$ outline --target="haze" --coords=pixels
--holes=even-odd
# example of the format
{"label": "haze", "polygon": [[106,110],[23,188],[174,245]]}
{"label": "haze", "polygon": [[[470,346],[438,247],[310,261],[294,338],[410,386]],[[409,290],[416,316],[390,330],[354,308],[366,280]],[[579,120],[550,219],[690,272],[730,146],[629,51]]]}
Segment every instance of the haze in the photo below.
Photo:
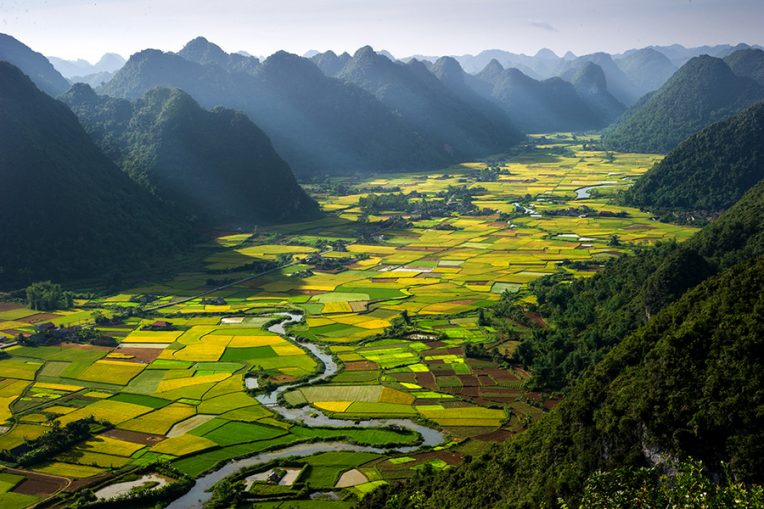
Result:
{"label": "haze", "polygon": [[579,55],[596,51],[618,52],[635,47],[678,43],[687,46],[744,42],[755,44],[764,42],[764,2],[757,0],[644,0],[639,2],[615,0],[535,0],[392,0],[381,2],[342,0],[282,0],[278,2],[237,0],[204,1],[172,0],[16,0],[0,2],[0,31],[11,34],[45,54],[66,58],[84,58],[94,61],[107,50],[127,56],[147,47],[176,51],[191,38],[201,34],[230,51],[243,50],[255,55],[268,55],[280,49],[300,54],[312,49],[320,50],[351,51],[367,43],[398,56],[476,53],[484,49],[497,48],[531,54],[545,46],[560,54],[570,50]]}

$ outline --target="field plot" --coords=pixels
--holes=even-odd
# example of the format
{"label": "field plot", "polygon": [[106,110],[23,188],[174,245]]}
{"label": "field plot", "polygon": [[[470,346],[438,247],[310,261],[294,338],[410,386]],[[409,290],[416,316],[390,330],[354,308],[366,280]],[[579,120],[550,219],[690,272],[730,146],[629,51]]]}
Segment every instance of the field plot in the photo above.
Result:
{"label": "field plot", "polygon": [[[164,281],[77,303],[78,309],[43,314],[14,303],[0,303],[0,346],[9,355],[0,361],[0,450],[21,451],[29,441],[51,431],[54,421],[62,425],[91,417],[109,423],[69,449],[28,468],[25,475],[0,473],[0,507],[26,507],[63,487],[54,483],[47,492],[23,492],[23,482],[63,478],[80,483],[160,459],[182,471],[195,477],[229,460],[305,442],[346,440],[387,450],[393,446],[418,444],[418,434],[385,428],[352,428],[353,421],[380,418],[416,419],[442,431],[447,439],[442,449],[394,455],[365,452],[326,452],[296,461],[302,481],[316,490],[336,490],[351,500],[294,500],[261,502],[262,507],[342,507],[388,480],[408,478],[423,468],[444,469],[525,428],[528,422],[555,405],[558,400],[523,387],[530,373],[481,351],[482,346],[495,346],[507,356],[530,331],[520,322],[510,335],[481,321],[481,310],[510,294],[527,300],[527,284],[559,271],[578,277],[592,277],[606,261],[661,240],[686,240],[695,229],[655,222],[648,213],[618,205],[610,198],[659,160],[659,155],[613,154],[587,150],[569,134],[538,139],[536,147],[505,161],[487,173],[485,163],[467,163],[439,172],[338,180],[307,186],[328,213],[318,221],[258,228],[256,232],[228,232],[199,248],[200,267]],[[313,342],[333,356],[341,369],[323,383],[292,388],[284,393],[285,405],[306,406],[310,414],[346,419],[348,428],[311,428],[281,419],[244,387],[256,379],[255,392],[306,379],[324,369],[307,348]],[[125,317],[95,328],[116,341],[117,347],[67,343],[36,347],[13,344],[18,336],[34,334],[38,324],[87,325],[96,310],[109,317],[122,311]],[[299,311],[304,319],[287,328],[294,341],[264,330],[276,312]],[[406,207],[366,205],[360,200],[370,195],[406,195]],[[290,486],[260,487],[253,492],[294,495]]]}

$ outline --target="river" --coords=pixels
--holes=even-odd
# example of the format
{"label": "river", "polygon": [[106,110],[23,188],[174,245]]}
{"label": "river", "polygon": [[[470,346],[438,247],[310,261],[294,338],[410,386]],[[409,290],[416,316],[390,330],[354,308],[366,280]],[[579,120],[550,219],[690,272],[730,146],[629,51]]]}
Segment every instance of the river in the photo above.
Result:
{"label": "river", "polygon": [[323,363],[323,371],[306,381],[283,385],[266,394],[259,395],[256,399],[270,410],[289,421],[314,427],[353,427],[376,428],[395,426],[408,429],[418,433],[422,436],[422,444],[418,446],[407,446],[384,448],[357,445],[348,442],[338,441],[306,443],[297,444],[273,451],[258,454],[229,462],[220,468],[197,479],[191,490],[171,503],[168,507],[172,509],[200,508],[211,496],[209,489],[219,481],[243,468],[287,457],[304,457],[323,452],[340,451],[372,452],[381,453],[392,450],[402,453],[412,452],[423,446],[431,447],[441,443],[446,439],[441,432],[407,419],[371,419],[360,421],[352,421],[328,417],[318,409],[307,405],[299,408],[290,408],[279,402],[279,395],[291,389],[315,383],[335,375],[339,369],[335,360],[325,348],[312,343],[298,342],[292,337],[286,334],[285,326],[301,320],[302,315],[294,313],[278,313],[285,319],[267,328],[271,332],[281,335],[300,347],[308,350]]}

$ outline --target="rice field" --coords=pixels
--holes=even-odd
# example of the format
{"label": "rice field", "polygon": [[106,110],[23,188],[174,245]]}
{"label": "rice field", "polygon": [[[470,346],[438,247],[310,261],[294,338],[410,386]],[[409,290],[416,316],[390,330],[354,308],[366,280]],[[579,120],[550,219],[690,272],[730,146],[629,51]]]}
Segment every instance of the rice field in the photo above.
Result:
{"label": "rice field", "polygon": [[[686,240],[695,229],[654,222],[647,213],[613,204],[609,196],[626,187],[660,158],[653,155],[617,154],[609,161],[602,152],[584,151],[571,137],[559,136],[533,153],[512,158],[495,181],[478,181],[484,163],[467,163],[432,174],[385,175],[361,180],[344,180],[350,192],[338,197],[317,184],[307,187],[329,214],[313,222],[260,228],[254,233],[226,233],[200,249],[203,262],[196,272],[178,273],[173,279],[81,302],[72,310],[40,313],[15,303],[0,303],[0,345],[10,355],[0,361],[0,450],[14,450],[53,427],[92,416],[113,426],[30,470],[40,475],[51,474],[82,482],[162,459],[195,477],[224,461],[309,440],[352,438],[356,443],[380,446],[415,443],[416,435],[387,430],[306,428],[280,419],[245,390],[245,380],[252,377],[271,387],[304,379],[322,368],[301,344],[264,330],[275,311],[301,311],[305,319],[288,330],[300,340],[325,345],[340,364],[340,372],[326,383],[288,390],[284,401],[352,422],[370,418],[413,418],[442,430],[450,441],[438,450],[399,455],[346,452],[324,453],[300,461],[309,466],[306,481],[316,489],[338,489],[359,497],[386,481],[408,477],[425,465],[442,470],[517,432],[556,402],[522,387],[529,373],[465,355],[471,345],[497,343],[497,332],[479,324],[478,309],[493,304],[506,292],[524,298],[528,283],[559,270],[589,278],[607,260],[661,240]],[[357,220],[364,214],[357,202],[374,187],[419,193],[433,202],[454,187],[472,188],[480,214],[422,218],[398,211],[380,211],[367,217],[370,222],[404,219],[361,239]],[[75,325],[89,323],[95,310],[110,316],[119,309],[161,306],[158,310],[98,328],[118,341],[118,347],[94,347],[70,344],[47,347],[13,346],[14,337],[33,333],[37,324]],[[39,501],[39,497],[13,492],[19,482],[0,473],[0,506],[21,507]],[[246,269],[253,263],[289,259],[291,264],[254,278]],[[389,332],[406,315],[417,333],[402,335]],[[594,186],[600,194],[577,200],[576,189]],[[512,340],[500,346],[511,351]],[[324,507],[317,501],[304,507]]]}

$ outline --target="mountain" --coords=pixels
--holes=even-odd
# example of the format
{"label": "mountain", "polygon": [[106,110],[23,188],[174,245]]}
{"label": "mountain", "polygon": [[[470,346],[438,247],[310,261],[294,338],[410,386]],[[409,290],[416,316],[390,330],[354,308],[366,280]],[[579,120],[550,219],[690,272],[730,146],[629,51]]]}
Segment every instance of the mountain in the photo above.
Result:
{"label": "mountain", "polygon": [[441,166],[455,161],[444,147],[437,146],[407,123],[372,95],[356,86],[326,76],[309,60],[282,51],[272,55],[255,68],[246,71],[226,69],[214,64],[200,64],[186,59],[179,55],[155,50],[145,50],[132,56],[110,82],[98,90],[101,94],[136,100],[156,85],[183,89],[204,107],[209,108],[220,105],[242,111],[270,137],[277,152],[283,156],[297,173],[306,174],[347,173],[363,171],[388,171]]}
{"label": "mountain", "polygon": [[513,68],[503,70],[497,61],[493,61],[475,77],[485,85],[476,86],[476,90],[481,91],[502,107],[517,126],[526,132],[575,131],[600,128],[606,124],[594,113],[578,94],[573,85],[559,78],[552,78],[542,81],[538,81]]}
{"label": "mountain", "polygon": [[87,277],[124,268],[137,268],[163,257],[169,257],[187,242],[188,229],[147,192],[116,167],[91,140],[69,108],[40,91],[19,69],[6,62],[0,62],[0,175],[4,191],[0,206],[0,262],[3,286],[20,286],[34,279]]}
{"label": "mountain", "polygon": [[337,55],[332,51],[330,50],[323,53],[318,53],[309,58],[319,67],[325,75],[332,77],[336,77],[352,57],[347,52],[343,52],[341,55]]}
{"label": "mountain", "polygon": [[724,58],[725,63],[727,63],[735,74],[739,76],[749,77],[757,81],[759,84],[764,85],[764,51],[757,49],[750,48],[737,51]]}
{"label": "mountain", "polygon": [[252,56],[235,53],[229,54],[225,52],[218,46],[210,42],[205,37],[197,37],[186,44],[178,54],[187,60],[202,65],[216,65],[229,71],[254,72],[260,64],[260,60]]}
{"label": "mountain", "polygon": [[651,46],[651,48],[656,50],[667,56],[676,67],[681,67],[691,59],[698,56],[707,55],[719,58],[724,58],[734,52],[743,49],[752,47],[742,43],[735,46],[724,44],[712,46],[707,45],[688,48],[678,44],[667,46]]}
{"label": "mountain", "polygon": [[518,139],[518,135],[511,119],[491,101],[476,91],[475,86],[479,86],[479,81],[473,76],[465,73],[456,59],[449,57],[441,57],[428,69],[453,95],[481,114],[485,119],[511,135],[514,139]]}
{"label": "mountain", "polygon": [[44,55],[36,52],[11,36],[0,33],[0,61],[6,61],[17,67],[33,81],[38,88],[52,96],[57,96],[68,90],[70,84],[53,66]]}
{"label": "mountain", "polygon": [[603,52],[599,52],[579,57],[567,65],[577,67],[585,63],[590,62],[598,65],[602,70],[605,76],[608,90],[618,101],[627,106],[633,105],[643,94],[618,66],[609,54]]}
{"label": "mountain", "polygon": [[694,57],[677,71],[665,85],[626,111],[619,121],[603,133],[603,143],[611,149],[632,152],[649,152],[664,153],[669,151],[685,138],[716,122],[729,116],[757,101],[764,99],[764,87],[750,78],[736,76],[723,60],[708,56]]}
{"label": "mountain", "polygon": [[[559,287],[555,303],[568,309],[568,316],[552,316],[552,324],[580,332],[564,340],[582,346],[586,340],[580,331],[594,324],[618,338],[612,349],[574,383],[563,402],[522,433],[463,465],[377,490],[363,499],[361,508],[383,508],[556,507],[561,498],[572,508],[580,502],[585,482],[597,471],[656,465],[660,470],[671,470],[673,460],[700,459],[712,478],[727,470],[738,483],[764,481],[764,416],[749,410],[764,405],[764,394],[760,389],[764,380],[764,316],[761,289],[764,277],[764,181],[750,190],[736,205],[684,245],[659,247],[638,257],[629,257],[608,267],[589,282],[575,282],[571,293]],[[633,289],[650,286],[648,267],[630,272],[632,268],[656,261],[667,283],[688,283],[672,287],[678,292],[658,310],[643,319],[633,328],[624,328],[619,299],[634,300]],[[610,306],[604,323],[596,324],[597,316],[590,316],[594,305]],[[624,505],[613,502],[597,507],[625,507],[634,504],[631,499]],[[704,275],[697,274],[697,265],[707,263]],[[594,286],[599,290],[581,294],[580,289]]]}
{"label": "mountain", "polygon": [[587,62],[577,69],[571,69],[564,78],[571,82],[575,88],[578,94],[595,114],[602,120],[604,124],[609,124],[616,120],[623,112],[625,108],[608,90],[606,77],[601,67],[591,62]]}
{"label": "mountain", "polygon": [[176,89],[155,88],[135,102],[99,96],[87,85],[77,84],[62,98],[78,116],[88,132],[101,147],[128,174],[166,202],[182,210],[187,217],[198,217],[203,223],[218,226],[237,226],[305,219],[317,215],[318,207],[298,185],[288,165],[275,152],[268,137],[243,114],[223,108],[206,111],[186,93]]}
{"label": "mountain", "polygon": [[115,73],[107,72],[99,72],[97,73],[89,74],[82,76],[71,76],[71,83],[83,83],[95,88],[102,86],[110,81],[113,77]]}
{"label": "mountain", "polygon": [[420,62],[415,60],[405,63],[392,61],[367,46],[358,50],[337,77],[358,86],[377,97],[381,102],[400,115],[420,132],[425,133],[457,160],[464,160],[504,151],[519,142],[520,136],[506,116],[483,106],[478,97],[461,87],[457,93],[450,89]]}
{"label": "mountain", "polygon": [[640,178],[625,194],[625,200],[629,205],[658,209],[675,209],[716,211],[726,209],[737,201],[749,189],[764,178],[764,101],[742,111],[730,118],[710,126],[685,140],[664,159]]}
{"label": "mountain", "polygon": [[636,87],[640,96],[658,89],[676,72],[677,68],[664,54],[650,47],[633,51],[615,60],[618,67],[622,70],[625,75]]}
{"label": "mountain", "polygon": [[67,60],[55,57],[48,57],[48,59],[58,72],[60,72],[65,78],[71,79],[77,76],[82,76],[99,73],[113,73],[120,69],[125,63],[124,57],[114,53],[105,53],[96,64],[92,64],[83,59],[71,60]]}

